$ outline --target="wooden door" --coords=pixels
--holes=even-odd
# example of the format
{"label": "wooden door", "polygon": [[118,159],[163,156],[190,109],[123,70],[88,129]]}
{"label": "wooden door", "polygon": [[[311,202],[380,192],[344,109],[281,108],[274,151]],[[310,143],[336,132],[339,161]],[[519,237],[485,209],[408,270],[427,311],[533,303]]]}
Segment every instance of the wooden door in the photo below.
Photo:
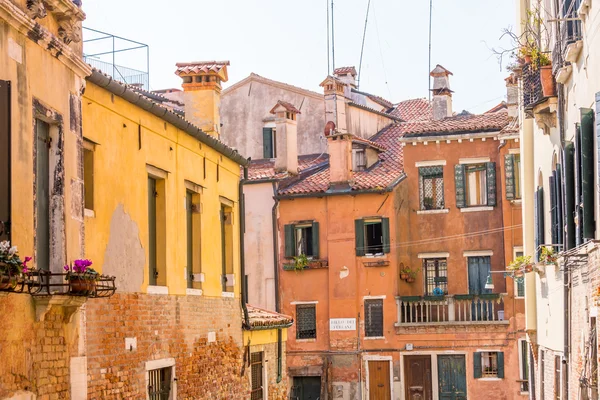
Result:
{"label": "wooden door", "polygon": [[369,383],[369,400],[391,400],[390,373],[390,361],[368,361]]}
{"label": "wooden door", "polygon": [[405,395],[405,400],[432,400],[431,364],[431,356],[404,356],[404,363]]}
{"label": "wooden door", "polygon": [[[487,278],[490,273],[491,265],[489,256],[482,257],[468,257],[469,294],[477,295],[482,294],[491,293],[491,290],[485,288]],[[492,311],[488,304],[483,304],[477,300],[472,303],[472,311],[471,318],[474,320],[492,320]]]}
{"label": "wooden door", "polygon": [[438,374],[439,400],[467,400],[466,379],[465,355],[438,355]]}

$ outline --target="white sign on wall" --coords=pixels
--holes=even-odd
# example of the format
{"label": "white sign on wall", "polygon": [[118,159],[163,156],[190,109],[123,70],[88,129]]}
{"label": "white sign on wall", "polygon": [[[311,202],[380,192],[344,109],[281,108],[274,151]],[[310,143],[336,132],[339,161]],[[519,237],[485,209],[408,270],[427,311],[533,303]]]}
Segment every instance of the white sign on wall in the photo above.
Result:
{"label": "white sign on wall", "polygon": [[330,331],[352,331],[356,330],[356,318],[331,318],[330,321]]}

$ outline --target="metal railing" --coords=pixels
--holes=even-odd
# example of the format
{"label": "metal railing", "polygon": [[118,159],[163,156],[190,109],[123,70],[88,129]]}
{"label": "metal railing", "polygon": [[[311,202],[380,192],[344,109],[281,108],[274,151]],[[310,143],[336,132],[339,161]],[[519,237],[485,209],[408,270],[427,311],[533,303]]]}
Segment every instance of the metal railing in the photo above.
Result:
{"label": "metal railing", "polygon": [[432,324],[485,322],[492,323],[504,321],[504,302],[501,294],[490,294],[470,295],[427,296],[423,297],[417,296],[401,296],[396,298],[398,326]]}
{"label": "metal railing", "polygon": [[33,296],[64,295],[85,297],[92,298],[101,298],[110,297],[116,292],[115,277],[103,275],[97,275],[93,277],[88,274],[81,275],[70,273],[55,273],[45,270],[35,270],[23,274],[13,275],[4,274],[0,275],[0,291],[4,292],[29,294]]}
{"label": "metal railing", "polygon": [[523,105],[526,110],[530,110],[544,99],[540,75],[540,69],[535,67],[531,64],[525,64],[523,67],[523,86],[522,90],[523,94]]}

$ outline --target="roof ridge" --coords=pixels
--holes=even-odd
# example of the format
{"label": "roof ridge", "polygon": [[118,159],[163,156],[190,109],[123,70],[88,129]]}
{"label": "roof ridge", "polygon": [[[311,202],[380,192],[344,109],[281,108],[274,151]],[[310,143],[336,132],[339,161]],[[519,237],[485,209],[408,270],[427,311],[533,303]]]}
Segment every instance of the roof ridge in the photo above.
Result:
{"label": "roof ridge", "polygon": [[283,82],[264,77],[251,71],[250,75],[243,79],[226,88],[222,90],[222,95],[224,95],[239,88],[249,81],[255,80],[263,83],[281,87],[287,89],[297,92],[303,93],[315,97],[324,98],[323,94],[307,89],[296,86]]}

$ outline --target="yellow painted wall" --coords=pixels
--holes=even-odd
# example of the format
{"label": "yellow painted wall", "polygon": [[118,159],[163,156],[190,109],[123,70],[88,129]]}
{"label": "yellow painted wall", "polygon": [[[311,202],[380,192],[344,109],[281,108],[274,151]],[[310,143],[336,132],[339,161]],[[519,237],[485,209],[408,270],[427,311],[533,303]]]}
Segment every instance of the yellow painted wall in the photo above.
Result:
{"label": "yellow painted wall", "polygon": [[[243,341],[244,345],[247,345],[249,339],[251,346],[257,345],[268,344],[277,342],[277,329],[271,329],[269,330],[260,330],[250,331],[244,330],[243,337]],[[287,336],[288,328],[282,330],[282,342],[287,341]]]}
{"label": "yellow painted wall", "polygon": [[[100,271],[114,275],[119,279],[131,274],[131,281],[121,283],[122,289],[132,292],[145,292],[149,281],[148,253],[147,164],[168,172],[165,184],[166,218],[166,283],[170,294],[186,294],[186,277],[187,254],[186,247],[186,213],[185,208],[186,180],[202,186],[201,203],[201,260],[206,282],[202,283],[203,296],[221,297],[221,251],[220,218],[221,196],[234,202],[233,213],[233,268],[235,272],[235,296],[239,297],[240,287],[239,264],[239,230],[238,185],[240,174],[240,166],[213,149],[161,119],[93,84],[88,82],[83,101],[83,130],[85,138],[97,144],[94,153],[94,215],[85,218],[86,254]],[[134,236],[133,243],[141,246],[144,250],[137,255],[127,249],[110,250],[118,247],[111,235],[129,240]],[[125,224],[118,222],[121,209],[132,222]],[[143,267],[143,282],[139,269]],[[219,169],[219,179],[217,182],[217,165]],[[206,158],[206,172],[203,167]]]}

